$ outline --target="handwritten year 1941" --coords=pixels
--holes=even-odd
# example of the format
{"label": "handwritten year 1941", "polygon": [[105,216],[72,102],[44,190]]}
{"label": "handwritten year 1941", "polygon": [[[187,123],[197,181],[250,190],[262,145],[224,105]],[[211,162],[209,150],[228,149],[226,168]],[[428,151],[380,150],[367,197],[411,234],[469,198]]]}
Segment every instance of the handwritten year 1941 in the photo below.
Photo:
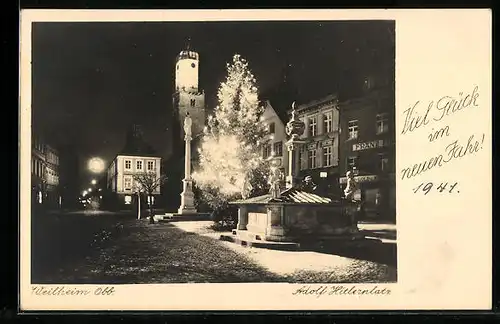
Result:
{"label": "handwritten year 1941", "polygon": [[426,183],[420,183],[420,185],[413,189],[413,193],[423,192],[426,196],[433,188],[439,192],[444,192],[453,193],[451,192],[459,193],[459,191],[455,189],[458,184],[457,182],[454,183],[449,185],[446,181],[446,183],[434,184],[433,182],[430,182]]}

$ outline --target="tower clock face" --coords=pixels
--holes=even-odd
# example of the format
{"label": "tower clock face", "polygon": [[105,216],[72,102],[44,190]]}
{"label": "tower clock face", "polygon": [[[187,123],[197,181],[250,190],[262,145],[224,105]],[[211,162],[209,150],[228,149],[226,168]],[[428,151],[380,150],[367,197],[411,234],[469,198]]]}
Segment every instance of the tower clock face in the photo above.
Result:
{"label": "tower clock face", "polygon": [[192,63],[191,66],[193,68],[195,68],[196,64],[195,66],[195,63]]}

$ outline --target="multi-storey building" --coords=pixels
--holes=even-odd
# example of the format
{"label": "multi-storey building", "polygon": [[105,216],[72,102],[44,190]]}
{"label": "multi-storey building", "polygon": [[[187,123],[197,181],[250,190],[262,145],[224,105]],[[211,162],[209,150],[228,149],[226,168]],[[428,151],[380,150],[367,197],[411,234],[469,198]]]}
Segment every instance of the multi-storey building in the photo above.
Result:
{"label": "multi-storey building", "polygon": [[45,145],[45,168],[46,190],[47,188],[46,197],[46,202],[51,208],[60,207],[62,202],[61,197],[59,190],[59,158],[58,151],[49,145]]}
{"label": "multi-storey building", "polygon": [[299,174],[302,178],[307,176],[311,176],[314,182],[318,184],[321,189],[330,194],[335,194],[338,190],[339,166],[339,114],[338,99],[336,94],[331,94],[320,99],[299,105],[296,109],[297,116],[305,123],[305,130],[301,138],[305,142],[295,154],[298,154],[298,164]]}
{"label": "multi-storey building", "polygon": [[32,147],[31,172],[32,176],[32,203],[34,206],[43,207],[46,209],[58,209],[61,205],[61,197],[59,191],[59,156],[57,150],[45,143],[43,141],[39,136],[33,136]]}
{"label": "multi-storey building", "polygon": [[269,159],[273,167],[279,168],[284,180],[288,167],[288,154],[285,145],[287,138],[285,130],[286,124],[286,114],[278,113],[273,107],[269,101],[266,101],[264,111],[262,115],[261,120],[265,125],[267,129],[267,133],[262,142],[262,154],[264,159]]}
{"label": "multi-storey building", "polygon": [[38,136],[33,136],[32,145],[31,173],[32,191],[32,207],[41,206],[45,200],[46,191],[45,174],[45,148],[42,142]]}
{"label": "multi-storey building", "polygon": [[264,107],[264,111],[261,117],[261,121],[267,126],[267,134],[264,139],[262,145],[262,154],[263,158],[271,160],[273,166],[279,168],[283,177],[283,187],[285,184],[285,179],[288,172],[288,152],[285,144],[288,139],[286,132],[286,125],[290,118],[290,110],[292,103],[298,98],[298,90],[291,79],[291,65],[286,63],[280,75],[281,80],[277,86],[264,91],[259,97],[261,103]]}
{"label": "multi-storey building", "polygon": [[[103,207],[114,209],[116,208],[127,209],[131,208],[134,199],[141,186],[134,177],[135,175],[146,172],[150,172],[154,173],[157,179],[160,177],[161,157],[143,140],[142,133],[137,125],[134,125],[133,129],[129,131],[124,149],[117,154],[107,169],[106,176],[107,189],[103,196]],[[154,198],[161,194],[160,186],[157,186],[152,196],[145,197],[154,205],[156,202]]]}
{"label": "multi-storey building", "polygon": [[359,184],[359,190],[355,197],[362,199],[366,215],[390,218],[394,218],[395,212],[395,180],[394,176],[395,166],[395,98],[394,89],[388,82],[380,86],[374,84],[374,78],[366,79],[364,94],[356,98],[346,100],[340,103],[340,171],[342,176],[340,180],[341,187],[345,186],[346,180],[345,175],[347,171],[353,171]]}

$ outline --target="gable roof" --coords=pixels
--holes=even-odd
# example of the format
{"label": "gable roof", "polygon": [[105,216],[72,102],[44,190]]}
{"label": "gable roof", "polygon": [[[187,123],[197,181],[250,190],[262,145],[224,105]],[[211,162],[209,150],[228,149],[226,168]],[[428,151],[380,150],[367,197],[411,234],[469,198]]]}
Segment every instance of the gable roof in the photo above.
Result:
{"label": "gable roof", "polygon": [[295,188],[290,188],[282,191],[279,198],[273,199],[271,195],[269,194],[264,195],[236,201],[229,203],[232,204],[264,204],[276,202],[295,204],[330,204],[334,202],[331,198],[302,190]]}
{"label": "gable roof", "polygon": [[159,157],[158,153],[154,150],[152,146],[145,142],[143,138],[142,133],[138,125],[133,125],[133,127],[127,132],[126,137],[126,142],[124,146],[121,151],[117,154],[120,155],[143,156]]}

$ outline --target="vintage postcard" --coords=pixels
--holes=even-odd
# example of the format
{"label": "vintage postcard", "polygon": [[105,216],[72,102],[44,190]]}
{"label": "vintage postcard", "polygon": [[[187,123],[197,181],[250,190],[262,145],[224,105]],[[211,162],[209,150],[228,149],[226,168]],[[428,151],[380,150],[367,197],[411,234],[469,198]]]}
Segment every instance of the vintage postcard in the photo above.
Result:
{"label": "vintage postcard", "polygon": [[21,11],[20,178],[20,307],[22,311],[60,310],[203,311],[232,310],[426,310],[491,309],[492,272],[492,100],[491,11],[469,10],[25,10]]}

